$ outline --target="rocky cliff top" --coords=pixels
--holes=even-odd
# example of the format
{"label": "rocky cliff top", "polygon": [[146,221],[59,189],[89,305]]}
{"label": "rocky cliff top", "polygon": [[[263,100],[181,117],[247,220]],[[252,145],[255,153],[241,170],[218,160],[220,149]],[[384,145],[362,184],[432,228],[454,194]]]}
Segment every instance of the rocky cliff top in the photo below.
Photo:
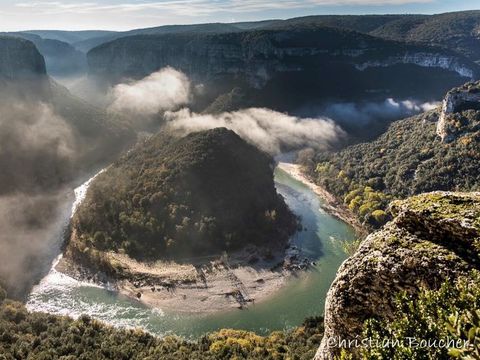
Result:
{"label": "rocky cliff top", "polygon": [[46,68],[44,59],[32,42],[17,38],[2,36],[0,36],[0,76],[9,80],[17,80],[28,79],[40,75],[46,75]]}
{"label": "rocky cliff top", "polygon": [[332,359],[340,349],[328,346],[328,338],[350,339],[361,333],[365,319],[373,318],[388,319],[392,314],[395,297],[402,290],[414,295],[422,288],[436,288],[446,279],[454,279],[480,267],[480,193],[433,192],[412,197],[408,199],[393,202],[390,207],[394,219],[381,230],[372,234],[365,239],[356,253],[341,266],[327,296],[325,311],[325,336],[315,358],[320,359]]}
{"label": "rocky cliff top", "polygon": [[437,126],[437,133],[441,138],[443,142],[451,142],[457,138],[464,132],[467,127],[480,126],[480,81],[475,82],[470,82],[462,86],[455,88],[448,92],[443,101],[442,109]]}

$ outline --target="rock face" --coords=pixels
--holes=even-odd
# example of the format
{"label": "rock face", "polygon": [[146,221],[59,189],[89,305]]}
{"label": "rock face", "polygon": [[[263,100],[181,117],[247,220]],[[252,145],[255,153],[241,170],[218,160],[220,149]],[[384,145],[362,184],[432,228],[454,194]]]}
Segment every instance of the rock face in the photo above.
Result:
{"label": "rock face", "polygon": [[464,193],[435,192],[416,196],[405,200],[393,202],[390,209],[395,218],[381,230],[368,236],[361,245],[357,252],[342,265],[328,293],[325,308],[325,334],[315,359],[332,359],[340,352],[339,348],[330,345],[339,339],[352,339],[361,334],[364,321],[370,317],[389,319],[396,294],[402,290],[415,294],[421,286],[435,288],[446,279],[452,279],[473,269],[480,267],[480,193]]}
{"label": "rock face", "polygon": [[[322,61],[329,60],[349,64],[361,71],[374,67],[386,67],[401,64],[406,64],[445,69],[456,73],[462,77],[472,78],[477,72],[476,66],[452,53],[438,52],[433,48],[429,51],[411,46],[373,38],[366,35],[330,29],[303,30],[297,30],[248,32],[198,36],[181,34],[158,36],[144,36],[126,37],[93,49],[88,55],[89,66],[92,73],[100,75],[129,76],[142,76],[169,65],[178,68],[194,78],[203,81],[228,74],[238,77],[245,76],[245,80],[254,88],[262,88],[278,73],[303,71],[313,65],[311,61],[318,60]],[[334,38],[328,42],[323,41],[328,37]]]}
{"label": "rock face", "polygon": [[34,78],[40,75],[46,75],[46,68],[44,59],[37,49],[34,44],[28,41],[17,38],[13,38],[2,36],[0,36],[0,76],[8,80],[21,80]]}
{"label": "rock face", "polygon": [[43,38],[35,34],[23,32],[11,32],[9,33],[3,33],[2,35],[23,39],[30,41],[36,46],[38,50],[45,59],[47,73],[51,76],[71,76],[80,74],[86,72],[86,54],[77,50],[71,45],[65,42],[47,38]]}
{"label": "rock face", "polygon": [[473,115],[465,113],[469,110],[474,111],[480,111],[480,81],[477,82],[471,82],[448,92],[443,102],[442,109],[437,126],[437,133],[441,138],[443,142],[447,143],[455,140],[469,122],[476,121],[467,115]]}
{"label": "rock face", "polygon": [[[410,96],[412,84],[407,91],[405,83],[420,81],[419,88],[432,92],[445,86],[439,95],[451,88],[479,74],[479,65],[449,50],[382,39],[351,31],[317,26],[300,25],[291,27],[218,34],[179,34],[128,36],[96,47],[88,53],[89,72],[93,75],[115,83],[128,78],[141,78],[166,66],[171,66],[184,72],[195,82],[218,85],[229,84],[227,92],[234,86],[242,86],[266,92],[278,102],[284,101],[278,93],[286,92],[285,98],[287,102],[297,97],[316,99],[320,97],[350,97],[383,92],[389,96]],[[268,103],[258,106],[272,106]],[[292,94],[292,87],[297,90]]]}
{"label": "rock face", "polygon": [[364,70],[371,67],[386,67],[401,64],[410,64],[422,67],[438,68],[456,72],[461,76],[472,79],[475,75],[474,70],[466,66],[457,58],[448,55],[437,53],[427,53],[423,52],[411,53],[407,52],[400,56],[389,57],[382,61],[374,61],[356,65],[356,69]]}

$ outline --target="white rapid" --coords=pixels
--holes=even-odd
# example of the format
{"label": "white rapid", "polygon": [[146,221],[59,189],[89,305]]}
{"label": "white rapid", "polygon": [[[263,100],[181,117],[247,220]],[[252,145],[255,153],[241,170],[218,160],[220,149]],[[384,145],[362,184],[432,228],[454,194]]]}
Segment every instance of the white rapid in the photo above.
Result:
{"label": "white rapid", "polygon": [[[53,305],[40,300],[38,295],[43,294],[49,294],[52,290],[67,289],[84,285],[97,286],[93,284],[84,284],[68,276],[57,271],[55,268],[62,256],[60,252],[51,265],[50,271],[38,284],[34,286],[28,298],[26,305],[30,311],[40,311],[54,313],[62,315],[69,315],[73,317],[79,316],[83,313],[72,312],[68,310],[68,303],[65,303],[63,308],[59,309]],[[63,228],[57,236],[58,240],[54,250],[59,253],[63,240],[65,231],[67,230],[70,221],[78,207],[85,198],[88,188],[94,179],[106,169],[103,169],[90,178],[80,186],[74,189],[74,196],[70,211],[65,214],[65,218],[63,222]]]}

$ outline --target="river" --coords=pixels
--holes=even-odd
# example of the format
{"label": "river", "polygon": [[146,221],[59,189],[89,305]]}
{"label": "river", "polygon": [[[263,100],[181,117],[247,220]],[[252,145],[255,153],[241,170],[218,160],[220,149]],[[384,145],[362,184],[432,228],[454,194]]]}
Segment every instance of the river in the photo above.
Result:
{"label": "river", "polygon": [[[287,203],[294,212],[301,217],[305,230],[298,233],[293,240],[305,255],[317,264],[309,271],[300,273],[288,280],[287,284],[267,300],[251,306],[245,310],[236,309],[218,313],[201,315],[176,314],[148,308],[136,301],[105,288],[77,281],[52,269],[32,291],[27,302],[27,308],[32,311],[40,311],[76,317],[84,313],[115,326],[140,327],[154,334],[161,336],[173,334],[190,338],[223,328],[231,328],[249,330],[262,334],[299,325],[307,316],[322,315],[327,291],[340,265],[347,257],[341,245],[346,241],[353,241],[356,233],[350,226],[327,213],[322,208],[322,200],[304,184],[277,168],[275,172],[275,181],[278,192],[283,195]],[[82,198],[88,183],[76,189],[76,201]]]}

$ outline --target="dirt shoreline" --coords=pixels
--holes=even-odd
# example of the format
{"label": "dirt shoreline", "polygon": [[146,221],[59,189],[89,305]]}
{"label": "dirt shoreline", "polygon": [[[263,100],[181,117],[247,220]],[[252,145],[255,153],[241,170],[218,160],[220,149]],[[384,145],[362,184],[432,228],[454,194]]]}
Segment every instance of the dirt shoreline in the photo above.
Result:
{"label": "dirt shoreline", "polygon": [[295,246],[288,245],[287,249],[283,247],[275,250],[250,246],[244,250],[228,255],[224,254],[186,259],[182,261],[158,261],[154,263],[138,262],[128,256],[111,252],[105,254],[111,262],[119,264],[123,267],[124,278],[120,280],[110,278],[104,274],[92,272],[67,258],[62,258],[56,266],[56,270],[81,281],[91,282],[119,292],[150,307],[178,313],[210,313],[233,309],[244,309],[267,299],[280,289],[294,273],[298,276],[301,271],[309,268],[311,264]]}
{"label": "dirt shoreline", "polygon": [[337,198],[322,187],[316,184],[306,176],[302,170],[301,165],[297,164],[279,161],[277,165],[279,169],[283,170],[295,179],[305,184],[320,197],[325,200],[325,204],[322,207],[325,211],[352,226],[355,230],[358,236],[362,238],[366,236],[368,232],[353,213],[343,204],[338,201]]}

